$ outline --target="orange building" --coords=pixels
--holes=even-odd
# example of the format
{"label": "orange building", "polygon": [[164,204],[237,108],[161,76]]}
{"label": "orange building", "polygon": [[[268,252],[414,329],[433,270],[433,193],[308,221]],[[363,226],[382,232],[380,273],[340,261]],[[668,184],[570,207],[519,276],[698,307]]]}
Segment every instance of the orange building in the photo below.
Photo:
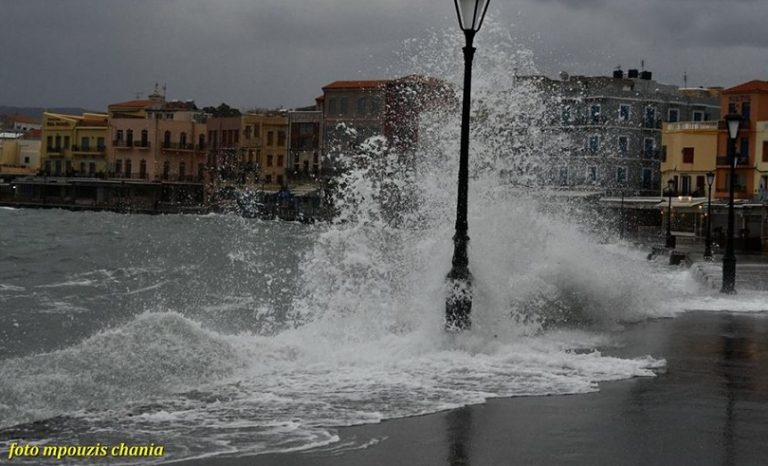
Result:
{"label": "orange building", "polygon": [[[764,197],[765,190],[768,183],[768,142],[765,137],[766,123],[768,119],[768,81],[753,80],[723,91],[721,99],[721,110],[723,114],[736,113],[742,116],[742,123],[736,143],[736,152],[739,156],[737,160],[736,171],[735,196],[738,199],[751,199]],[[718,136],[718,152],[715,198],[725,198],[729,197],[729,173],[730,167],[727,156],[728,132],[724,125],[721,125]]]}

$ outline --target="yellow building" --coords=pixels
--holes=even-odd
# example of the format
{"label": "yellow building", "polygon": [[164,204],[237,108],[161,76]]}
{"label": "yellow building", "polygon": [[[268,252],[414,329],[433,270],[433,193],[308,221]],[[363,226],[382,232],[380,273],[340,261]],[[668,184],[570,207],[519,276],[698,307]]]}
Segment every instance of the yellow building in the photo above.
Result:
{"label": "yellow building", "polygon": [[695,122],[681,122],[665,124],[662,131],[661,187],[663,191],[668,185],[669,179],[673,180],[677,194],[703,197],[707,195],[706,172],[716,172],[717,164],[718,136],[718,121],[697,121]]}
{"label": "yellow building", "polygon": [[50,176],[103,176],[107,170],[106,150],[109,131],[107,114],[85,113],[80,116],[45,112],[43,116],[41,143],[41,154],[43,173]]}
{"label": "yellow building", "polygon": [[284,186],[286,182],[286,172],[288,163],[288,120],[287,115],[278,112],[263,114],[246,114],[243,118],[244,131],[242,148],[243,162],[247,163],[252,159],[258,163],[258,172],[259,180],[265,187],[276,188]]}
{"label": "yellow building", "polygon": [[758,121],[756,124],[756,156],[755,160],[756,172],[755,186],[757,186],[759,199],[764,202],[768,201],[768,121]]}

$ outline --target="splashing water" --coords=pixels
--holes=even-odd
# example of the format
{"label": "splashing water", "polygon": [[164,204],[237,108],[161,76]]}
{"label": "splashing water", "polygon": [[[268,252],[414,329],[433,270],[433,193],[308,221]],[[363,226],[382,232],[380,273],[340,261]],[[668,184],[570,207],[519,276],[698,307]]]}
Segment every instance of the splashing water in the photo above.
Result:
{"label": "splashing water", "polygon": [[[341,172],[334,204],[340,215],[332,225],[307,227],[296,241],[312,241],[287,292],[290,305],[264,307],[256,314],[270,325],[235,334],[208,329],[192,318],[191,310],[169,308],[142,313],[127,322],[59,350],[0,361],[0,439],[43,439],[59,445],[65,441],[146,443],[146,433],[168,445],[167,452],[173,458],[289,451],[337,442],[333,427],[427,413],[479,402],[491,397],[580,393],[596,390],[598,382],[651,375],[665,363],[648,357],[623,359],[605,356],[595,349],[612,344],[611,330],[621,323],[657,315],[665,294],[651,276],[653,267],[620,247],[601,246],[567,210],[554,214],[524,187],[540,184],[542,171],[555,161],[568,140],[546,129],[551,113],[534,84],[514,77],[535,72],[530,55],[506,39],[480,45],[475,68],[470,179],[470,266],[475,279],[472,331],[456,336],[443,333],[445,276],[450,267],[458,151],[459,116],[452,106],[421,113],[418,145],[411,154],[400,154],[382,137],[369,138],[357,151],[340,155]],[[457,70],[445,68],[460,56],[458,40],[430,39],[418,49],[423,51],[410,70],[459,82]],[[250,245],[245,241],[234,244],[229,259],[259,264],[260,255],[248,253]],[[490,23],[482,37],[505,37],[503,29]]]}

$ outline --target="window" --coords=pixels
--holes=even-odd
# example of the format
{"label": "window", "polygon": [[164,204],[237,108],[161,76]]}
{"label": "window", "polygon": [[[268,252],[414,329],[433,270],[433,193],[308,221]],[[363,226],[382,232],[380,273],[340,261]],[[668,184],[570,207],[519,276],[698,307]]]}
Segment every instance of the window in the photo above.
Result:
{"label": "window", "polygon": [[619,183],[625,183],[627,178],[627,169],[624,167],[617,167],[616,170],[616,181]]}
{"label": "window", "polygon": [[357,114],[360,115],[365,115],[366,111],[366,100],[363,96],[357,100]]}
{"label": "window", "polygon": [[141,160],[140,163],[140,178],[144,179],[145,177],[146,179],[146,162],[145,160]]}
{"label": "window", "polygon": [[279,155],[277,158],[277,166],[279,167],[283,167],[284,161],[284,157],[283,155]]}
{"label": "window", "polygon": [[279,173],[276,177],[276,182],[277,184],[282,186],[283,184],[283,175],[279,175]]}
{"label": "window", "polygon": [[202,150],[205,149],[205,136],[204,134],[200,134],[198,140],[198,149]]}
{"label": "window", "polygon": [[146,129],[141,131],[141,146],[143,147],[147,147],[148,145],[148,132]]}
{"label": "window", "polygon": [[728,113],[737,113],[736,104],[734,103],[729,103],[728,106]]}
{"label": "window", "polygon": [[98,137],[97,140],[97,150],[102,151],[105,149],[105,138],[103,137]]}
{"label": "window", "polygon": [[694,163],[694,148],[692,147],[685,147],[682,149],[683,163]]}
{"label": "window", "polygon": [[568,184],[568,167],[560,167],[559,172],[559,184],[564,186]]}
{"label": "window", "polygon": [[49,151],[52,150],[53,150],[53,137],[51,136],[47,136],[47,142],[46,146]]}
{"label": "window", "polygon": [[181,161],[180,163],[179,161],[179,176],[180,180],[184,178],[186,175],[186,167],[185,162]]}
{"label": "window", "polygon": [[674,122],[678,122],[679,120],[679,109],[675,108],[670,108],[668,111],[668,122],[672,123]]}
{"label": "window", "polygon": [[96,166],[95,162],[90,162],[89,165],[89,172],[92,176],[93,175],[96,173]]}
{"label": "window", "polygon": [[205,176],[205,166],[203,163],[199,163],[198,166],[198,171],[197,178],[198,176],[198,181],[203,181]]}
{"label": "window", "polygon": [[286,135],[285,131],[280,130],[282,131],[278,131],[277,136],[277,145],[281,147],[284,147],[286,143]]}
{"label": "window", "polygon": [[25,158],[24,156],[24,162],[25,164],[29,164],[30,162],[30,157],[26,156]]}
{"label": "window", "polygon": [[600,120],[601,106],[598,104],[594,104],[596,105],[591,105],[590,110],[590,119],[592,124],[600,124]]}
{"label": "window", "polygon": [[693,121],[705,121],[705,114],[703,111],[695,110],[697,111],[693,111]]}
{"label": "window", "polygon": [[117,175],[121,175],[122,173],[122,161],[121,159],[117,159],[115,163],[115,172]]}
{"label": "window", "polygon": [[643,168],[642,173],[642,187],[645,189],[650,189],[652,185],[652,169],[648,168]]}
{"label": "window", "polygon": [[133,145],[133,130],[130,129],[126,131],[126,144],[129,148],[130,147]]}
{"label": "window", "polygon": [[267,165],[268,167],[272,167],[273,165],[273,160],[274,156],[270,154],[271,155],[267,155]]}
{"label": "window", "polygon": [[272,176],[271,174],[267,174],[265,177],[265,181],[267,184],[271,184],[272,182]]}
{"label": "window", "polygon": [[60,176],[62,172],[62,165],[61,160],[56,160],[55,163],[55,175]]}
{"label": "window", "polygon": [[618,153],[620,157],[626,157],[628,152],[629,138],[626,136],[619,136],[618,139]]}
{"label": "window", "polygon": [[252,130],[252,126],[248,125],[245,127],[244,134],[244,138],[247,139],[251,139]]}
{"label": "window", "polygon": [[86,166],[85,162],[80,162],[80,173],[83,174],[85,173]]}
{"label": "window", "polygon": [[742,137],[740,140],[740,148],[739,159],[745,161],[749,160],[749,138],[747,137]]}
{"label": "window", "polygon": [[328,114],[335,115],[337,112],[337,101],[335,98],[331,98],[328,102]]}
{"label": "window", "polygon": [[645,128],[651,129],[656,128],[656,112],[655,108],[651,107],[646,107],[645,112],[644,124]]}
{"label": "window", "polygon": [[682,195],[685,196],[691,194],[691,177],[687,175],[681,175],[680,180],[683,184],[683,190]]}
{"label": "window", "polygon": [[763,143],[762,152],[762,161],[764,162],[768,162],[768,141],[764,141]]}
{"label": "window", "polygon": [[704,194],[705,192],[705,176],[700,175],[696,177],[696,193],[700,196]]}
{"label": "window", "polygon": [[88,151],[89,150],[90,142],[90,138],[88,137],[81,137],[81,146],[80,150],[84,151]]}
{"label": "window", "polygon": [[563,108],[561,116],[562,122],[565,126],[571,124],[571,106],[567,106]]}
{"label": "window", "polygon": [[165,161],[163,165],[163,179],[168,179],[170,175],[170,163],[169,161]]}
{"label": "window", "polygon": [[598,152],[600,148],[600,136],[594,135],[593,135],[589,137],[588,144],[588,148],[590,152],[594,154]]}
{"label": "window", "polygon": [[340,114],[344,115],[348,113],[348,100],[345,96],[340,99]]}
{"label": "window", "polygon": [[61,137],[60,135],[56,135],[55,138],[55,146],[57,151],[61,150]]}
{"label": "window", "polygon": [[164,147],[169,148],[171,144],[171,132],[169,131],[165,131],[164,134],[164,143],[163,141]]}
{"label": "window", "polygon": [[742,118],[746,121],[750,120],[751,107],[751,103],[749,102],[743,102],[741,108],[741,112]]}
{"label": "window", "polygon": [[179,140],[180,148],[186,148],[187,144],[187,134],[184,132],[182,132],[181,131]]}
{"label": "window", "polygon": [[376,98],[372,98],[370,104],[370,110],[371,114],[375,114],[379,113],[380,109],[380,105],[378,100]]}
{"label": "window", "polygon": [[597,180],[597,167],[595,166],[591,166],[587,167],[587,174],[586,179],[587,177],[587,182],[595,183]]}
{"label": "window", "polygon": [[69,150],[70,148],[70,137],[68,136],[64,136],[64,144],[63,148],[66,150]]}
{"label": "window", "polygon": [[130,159],[126,159],[125,162],[125,174],[126,178],[130,178],[132,173],[132,162]]}
{"label": "window", "polygon": [[267,136],[267,144],[268,146],[272,146],[274,143],[274,132],[272,131],[268,131]]}
{"label": "window", "polygon": [[116,141],[122,141],[123,139],[123,130],[117,130],[116,135]]}
{"label": "window", "polygon": [[643,148],[644,150],[644,154],[643,154],[645,158],[653,158],[654,156],[655,142],[653,138],[644,138],[644,144]]}
{"label": "window", "polygon": [[630,117],[630,109],[631,109],[630,105],[624,104],[620,104],[619,107],[619,115],[618,117],[619,121],[629,121]]}

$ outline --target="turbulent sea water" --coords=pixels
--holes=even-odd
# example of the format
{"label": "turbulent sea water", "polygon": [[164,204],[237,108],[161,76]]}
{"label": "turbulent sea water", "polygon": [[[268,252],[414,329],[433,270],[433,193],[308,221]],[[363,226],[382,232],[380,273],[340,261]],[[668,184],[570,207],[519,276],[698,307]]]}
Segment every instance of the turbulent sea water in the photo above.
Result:
{"label": "turbulent sea water", "polygon": [[[335,427],[421,414],[481,402],[489,397],[581,393],[598,390],[597,382],[652,375],[665,363],[640,354],[634,359],[609,358],[597,350],[619,343],[621,324],[681,310],[658,307],[660,283],[672,281],[678,293],[692,286],[679,272],[643,260],[642,253],[619,245],[597,245],[582,234],[559,225],[534,235],[536,242],[514,237],[523,230],[505,232],[490,228],[476,234],[472,250],[477,287],[473,330],[463,335],[448,335],[442,330],[443,280],[450,253],[450,227],[441,238],[411,231],[409,244],[391,252],[381,230],[360,225],[340,227],[267,222],[224,216],[129,216],[116,214],[2,209],[0,219],[0,446],[15,440],[54,444],[165,443],[167,459],[224,454],[249,454],[303,449],[336,442]],[[524,230],[536,229],[535,218],[514,207],[518,219],[527,221]],[[510,252],[492,248],[500,234]],[[371,234],[380,241],[362,241]]]}

